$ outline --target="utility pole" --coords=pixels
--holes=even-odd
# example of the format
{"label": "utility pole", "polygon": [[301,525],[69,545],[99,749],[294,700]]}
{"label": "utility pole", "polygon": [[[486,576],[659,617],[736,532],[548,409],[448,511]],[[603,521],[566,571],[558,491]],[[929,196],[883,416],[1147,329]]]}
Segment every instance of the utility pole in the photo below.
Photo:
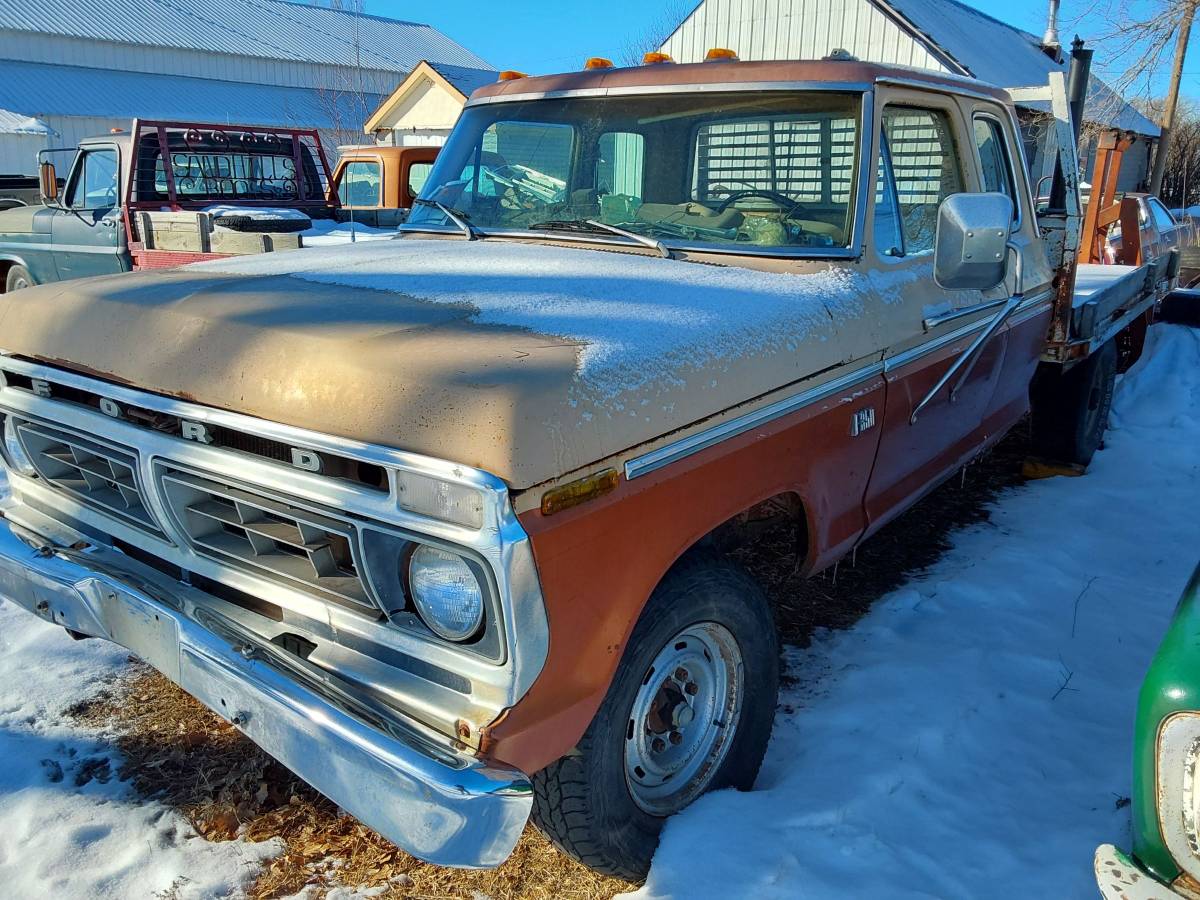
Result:
{"label": "utility pole", "polygon": [[1158,195],[1161,190],[1173,129],[1185,58],[1191,29],[1196,10],[1197,0],[1185,0],[1185,5],[1179,26],[1170,85],[1164,107],[1158,151],[1155,157],[1152,173],[1150,193]]}

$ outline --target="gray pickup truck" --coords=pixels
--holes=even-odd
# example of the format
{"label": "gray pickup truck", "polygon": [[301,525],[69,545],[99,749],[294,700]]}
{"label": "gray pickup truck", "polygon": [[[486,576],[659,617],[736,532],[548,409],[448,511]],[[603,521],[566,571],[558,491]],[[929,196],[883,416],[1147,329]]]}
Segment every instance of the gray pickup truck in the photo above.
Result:
{"label": "gray pickup truck", "polygon": [[[313,218],[332,218],[337,201],[326,194],[329,168],[316,132],[290,129],[134,120],[132,129],[90,138],[71,149],[43,151],[40,160],[40,202],[0,209],[0,292],[69,279],[117,273],[133,269],[166,267],[211,258],[299,246],[299,239],[272,237],[307,226]],[[60,181],[50,157],[62,153],[74,154],[65,179]],[[225,210],[224,218],[205,212],[216,208]]]}

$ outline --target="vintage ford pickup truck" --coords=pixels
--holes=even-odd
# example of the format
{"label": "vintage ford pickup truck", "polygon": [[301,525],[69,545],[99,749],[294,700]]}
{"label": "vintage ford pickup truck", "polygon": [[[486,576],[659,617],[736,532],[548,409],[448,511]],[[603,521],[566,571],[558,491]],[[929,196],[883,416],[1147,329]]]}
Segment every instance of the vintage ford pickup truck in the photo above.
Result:
{"label": "vintage ford pickup truck", "polygon": [[765,592],[725,554],[768,518],[790,526],[805,573],[826,569],[998,439],[1031,409],[1044,456],[1085,466],[1101,440],[1116,371],[1136,358],[1156,298],[1171,279],[1163,265],[1082,266],[1075,148],[1062,78],[1043,91],[1055,111],[1063,204],[1036,218],[1009,93],[974,81],[841,59],[804,62],[661,64],[533,78],[509,76],[471,98],[398,240],[251,257],[39,287],[5,296],[0,307],[2,452],[12,491],[0,524],[0,594],[76,635],[110,638],[143,657],[349,811],[418,857],[452,866],[492,866],[506,858],[530,816],[563,849],[597,869],[634,879],[645,873],[664,820],[713,787],[752,787],[773,725],[780,646]]}

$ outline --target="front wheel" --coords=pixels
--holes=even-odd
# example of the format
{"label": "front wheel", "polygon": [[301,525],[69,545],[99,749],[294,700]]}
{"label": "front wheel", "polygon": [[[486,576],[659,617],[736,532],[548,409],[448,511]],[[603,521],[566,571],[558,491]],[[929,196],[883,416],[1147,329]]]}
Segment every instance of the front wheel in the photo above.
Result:
{"label": "front wheel", "polygon": [[534,822],[561,849],[597,871],[635,881],[645,876],[664,821],[708,790],[729,787],[745,790],[753,786],[770,737],[778,691],[778,641],[768,602],[760,587],[739,567],[717,556],[699,556],[682,560],[657,587],[636,626],[603,704],[574,752],[534,775]]}
{"label": "front wheel", "polygon": [[11,292],[33,286],[33,281],[27,269],[20,265],[12,265],[8,271],[6,279],[6,292]]}

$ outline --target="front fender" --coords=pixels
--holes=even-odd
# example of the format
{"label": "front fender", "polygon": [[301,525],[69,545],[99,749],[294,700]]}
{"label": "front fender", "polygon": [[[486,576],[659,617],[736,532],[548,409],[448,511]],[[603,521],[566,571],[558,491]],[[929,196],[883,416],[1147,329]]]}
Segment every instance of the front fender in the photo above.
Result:
{"label": "front fender", "polygon": [[1156,876],[1168,884],[1181,874],[1180,867],[1167,848],[1159,818],[1157,799],[1157,745],[1162,726],[1169,717],[1182,711],[1200,711],[1200,567],[1198,567],[1180,601],[1173,619],[1148,671],[1140,692],[1135,733],[1132,818],[1133,818],[1133,854]]}

